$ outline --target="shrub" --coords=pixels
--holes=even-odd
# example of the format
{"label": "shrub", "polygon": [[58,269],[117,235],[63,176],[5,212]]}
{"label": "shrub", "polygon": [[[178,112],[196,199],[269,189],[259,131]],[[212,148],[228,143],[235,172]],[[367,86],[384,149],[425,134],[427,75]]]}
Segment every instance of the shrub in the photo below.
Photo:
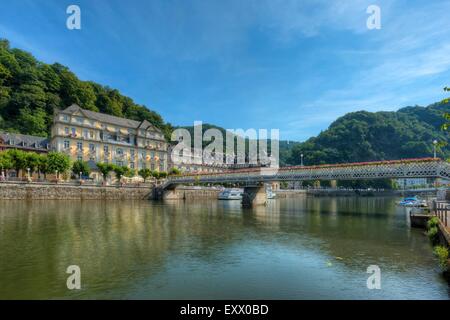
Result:
{"label": "shrub", "polygon": [[447,270],[448,268],[449,250],[447,247],[443,246],[436,246],[434,249],[434,254],[438,257],[439,261],[439,264],[442,269]]}
{"label": "shrub", "polygon": [[435,226],[430,228],[429,229],[426,233],[431,242],[434,244],[438,242],[438,228]]}
{"label": "shrub", "polygon": [[429,229],[433,227],[437,227],[439,223],[439,219],[437,217],[433,217],[429,219],[427,223],[427,229]]}

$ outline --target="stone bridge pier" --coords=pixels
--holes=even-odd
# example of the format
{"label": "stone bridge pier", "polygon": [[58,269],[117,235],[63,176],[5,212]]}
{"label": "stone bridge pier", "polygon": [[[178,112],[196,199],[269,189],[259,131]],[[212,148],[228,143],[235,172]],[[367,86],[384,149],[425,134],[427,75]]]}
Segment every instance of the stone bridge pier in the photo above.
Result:
{"label": "stone bridge pier", "polygon": [[243,195],[242,202],[243,207],[248,208],[255,207],[253,206],[265,205],[267,201],[266,191],[265,188],[264,184],[260,184],[262,185],[254,186],[248,186],[244,187],[244,191]]}

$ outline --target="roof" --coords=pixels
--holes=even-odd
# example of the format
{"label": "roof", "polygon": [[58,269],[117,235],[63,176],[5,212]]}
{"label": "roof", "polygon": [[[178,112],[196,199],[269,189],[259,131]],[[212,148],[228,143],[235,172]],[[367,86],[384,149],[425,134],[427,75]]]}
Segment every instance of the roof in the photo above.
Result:
{"label": "roof", "polygon": [[47,145],[49,144],[49,138],[27,135],[15,133],[0,132],[0,138],[4,143],[8,145],[12,145],[20,147],[24,147],[40,149],[47,149]]}
{"label": "roof", "polygon": [[72,105],[65,109],[59,112],[61,113],[70,114],[76,113],[74,112],[80,111],[85,117],[102,122],[104,122],[115,125],[137,129],[141,127],[142,128],[147,129],[149,128],[157,132],[161,132],[161,130],[146,120],[141,121],[137,121],[110,115],[89,110],[83,109],[79,106],[73,103]]}

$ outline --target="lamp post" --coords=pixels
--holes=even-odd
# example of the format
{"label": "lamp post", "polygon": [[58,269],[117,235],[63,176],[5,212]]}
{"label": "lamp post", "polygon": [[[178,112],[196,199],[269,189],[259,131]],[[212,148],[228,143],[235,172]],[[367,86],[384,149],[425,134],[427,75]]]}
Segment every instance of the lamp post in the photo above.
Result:
{"label": "lamp post", "polygon": [[82,172],[79,172],[79,178],[81,181],[82,177]]}
{"label": "lamp post", "polygon": [[304,166],[303,161],[303,156],[305,155],[301,154],[300,157],[301,155],[301,166]]}
{"label": "lamp post", "polygon": [[28,181],[29,179],[30,181],[30,168],[27,168]]}
{"label": "lamp post", "polygon": [[435,160],[437,156],[436,155],[436,149],[438,141],[437,140],[433,140],[433,144],[434,154],[434,158]]}
{"label": "lamp post", "polygon": [[55,170],[56,181],[57,179],[58,181],[58,170]]}

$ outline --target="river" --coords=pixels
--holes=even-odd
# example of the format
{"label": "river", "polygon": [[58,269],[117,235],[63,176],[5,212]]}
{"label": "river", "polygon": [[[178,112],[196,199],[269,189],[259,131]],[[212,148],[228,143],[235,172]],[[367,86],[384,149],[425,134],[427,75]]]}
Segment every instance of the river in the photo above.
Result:
{"label": "river", "polygon": [[[406,209],[397,207],[393,197],[348,197],[318,198],[304,197],[271,200],[267,206],[243,210],[238,201],[175,201],[166,203],[145,201],[0,201],[0,299],[195,299],[450,299],[449,287],[442,277],[431,247],[422,230],[410,229]],[[65,271],[70,264],[79,266],[81,273],[81,290],[69,290],[65,282],[70,275]],[[369,276],[366,269],[371,265],[378,265],[381,273],[381,289],[368,289],[366,283]]]}

